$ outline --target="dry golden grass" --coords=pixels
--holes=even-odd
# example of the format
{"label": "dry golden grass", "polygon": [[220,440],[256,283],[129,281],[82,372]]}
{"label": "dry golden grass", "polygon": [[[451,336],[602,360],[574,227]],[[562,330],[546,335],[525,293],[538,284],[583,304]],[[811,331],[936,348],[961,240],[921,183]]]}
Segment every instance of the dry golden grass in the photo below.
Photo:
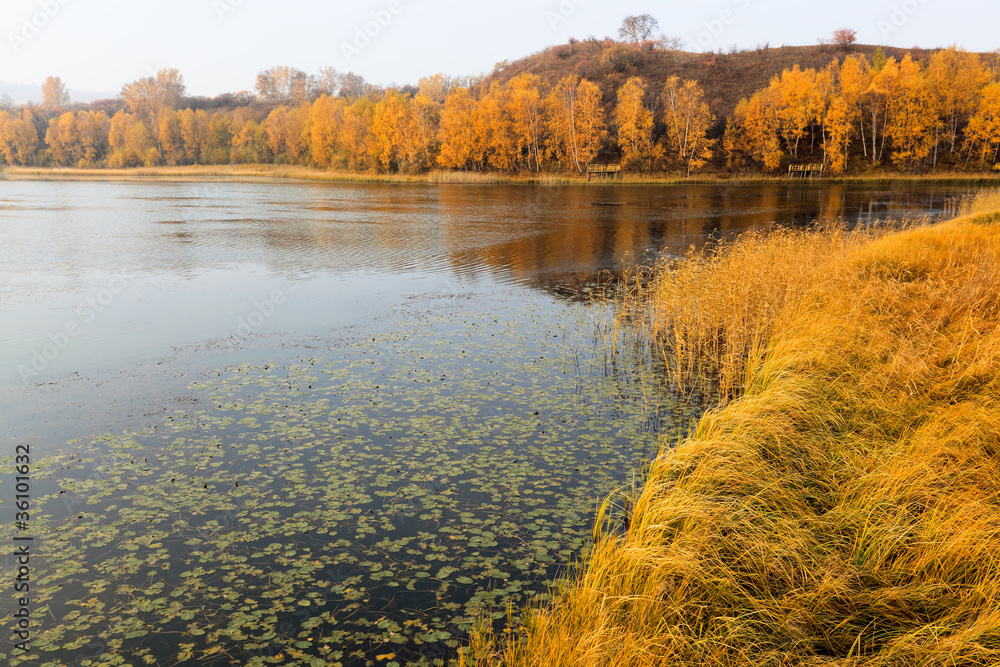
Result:
{"label": "dry golden grass", "polygon": [[678,347],[703,360],[695,375],[712,371],[729,378],[733,401],[707,414],[689,440],[660,456],[635,502],[627,532],[602,534],[575,580],[549,605],[530,611],[518,641],[502,641],[483,631],[464,654],[465,664],[518,666],[773,665],[995,665],[1000,663],[1000,229],[1000,194],[994,192],[968,204],[966,218],[869,238],[836,230],[751,237],[680,267],[653,284],[662,291],[684,289],[702,301],[687,310],[673,294],[652,293],[654,318],[647,331],[663,348]]}
{"label": "dry golden grass", "polygon": [[[461,184],[480,185],[507,184],[542,185],[685,185],[708,184],[771,184],[788,182],[784,176],[742,176],[702,174],[687,178],[672,174],[625,174],[615,179],[594,179],[589,182],[584,174],[509,174],[457,171],[434,171],[424,174],[389,174],[330,171],[294,165],[210,165],[143,167],[119,169],[95,168],[86,169],[72,168],[0,167],[0,177],[10,179],[146,180],[154,179],[171,180],[258,180],[281,179],[334,182]],[[1000,176],[994,174],[942,173],[927,175],[886,174],[881,175],[814,179],[814,182],[845,184],[943,183],[960,184],[1000,184]]]}

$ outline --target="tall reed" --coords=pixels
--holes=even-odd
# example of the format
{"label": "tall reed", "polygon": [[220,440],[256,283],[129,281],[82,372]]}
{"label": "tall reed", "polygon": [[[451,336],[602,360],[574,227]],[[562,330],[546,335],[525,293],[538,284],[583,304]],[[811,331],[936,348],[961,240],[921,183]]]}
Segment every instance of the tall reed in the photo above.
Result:
{"label": "tall reed", "polygon": [[969,203],[967,217],[893,233],[826,230],[752,236],[665,268],[625,311],[642,320],[648,341],[662,340],[675,373],[698,377],[714,370],[729,383],[731,401],[706,415],[688,440],[659,456],[634,504],[626,532],[600,534],[574,581],[545,605],[532,609],[519,633],[509,640],[481,631],[463,655],[465,664],[519,666],[773,665],[852,666],[1000,664],[1000,224],[999,195],[991,193]]}

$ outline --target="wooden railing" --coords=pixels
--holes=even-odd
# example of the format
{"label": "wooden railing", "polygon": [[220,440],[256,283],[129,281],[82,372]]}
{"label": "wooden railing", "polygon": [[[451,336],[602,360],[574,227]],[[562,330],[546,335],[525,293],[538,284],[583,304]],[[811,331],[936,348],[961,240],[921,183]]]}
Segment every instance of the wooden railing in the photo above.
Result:
{"label": "wooden railing", "polygon": [[610,178],[620,176],[621,172],[621,165],[617,164],[610,164],[606,165],[600,164],[590,164],[587,168],[588,181],[594,176],[598,176]]}
{"label": "wooden railing", "polygon": [[788,175],[789,178],[797,177],[800,178],[804,178],[823,175],[824,169],[824,164],[804,164],[802,165],[790,165]]}

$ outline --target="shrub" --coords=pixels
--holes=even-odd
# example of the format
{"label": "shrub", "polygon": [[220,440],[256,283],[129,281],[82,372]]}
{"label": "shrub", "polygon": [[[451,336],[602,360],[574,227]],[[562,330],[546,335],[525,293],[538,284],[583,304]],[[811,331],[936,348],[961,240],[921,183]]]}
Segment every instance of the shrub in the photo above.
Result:
{"label": "shrub", "polygon": [[617,44],[605,50],[602,55],[601,64],[619,72],[625,72],[632,68],[637,67],[644,62],[644,53],[632,46],[624,44]]}

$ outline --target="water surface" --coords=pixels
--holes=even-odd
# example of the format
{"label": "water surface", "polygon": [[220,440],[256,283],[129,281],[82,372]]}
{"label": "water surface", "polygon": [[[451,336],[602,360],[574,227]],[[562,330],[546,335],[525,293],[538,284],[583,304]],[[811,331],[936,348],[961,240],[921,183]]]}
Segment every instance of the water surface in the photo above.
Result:
{"label": "water surface", "polygon": [[15,444],[31,444],[35,472],[30,532],[37,540],[33,664],[63,664],[101,656],[134,664],[426,664],[451,658],[471,622],[544,593],[589,544],[596,503],[614,489],[641,482],[643,463],[689,428],[699,409],[651,392],[656,371],[643,360],[611,367],[594,324],[603,310],[590,302],[603,275],[749,229],[840,220],[849,224],[937,215],[962,188],[821,186],[557,187],[116,182],[19,182],[0,182],[0,387],[7,466],[0,481],[1,540],[9,544],[14,508],[10,459]]}

